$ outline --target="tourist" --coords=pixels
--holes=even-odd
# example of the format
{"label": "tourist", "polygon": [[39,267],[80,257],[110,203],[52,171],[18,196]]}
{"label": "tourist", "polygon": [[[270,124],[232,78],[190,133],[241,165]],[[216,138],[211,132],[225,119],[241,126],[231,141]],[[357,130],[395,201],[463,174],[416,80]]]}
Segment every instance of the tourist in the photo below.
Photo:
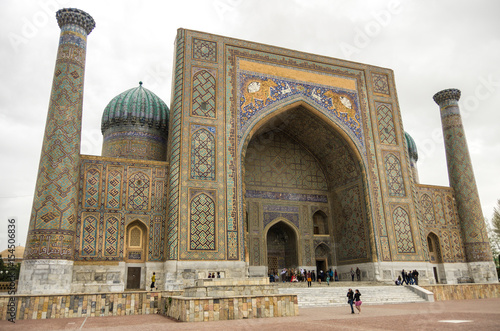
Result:
{"label": "tourist", "polygon": [[419,286],[418,285],[418,278],[419,274],[417,270],[415,269],[413,272],[413,277],[415,281],[415,285]]}
{"label": "tourist", "polygon": [[154,271],[151,279],[151,290],[152,292],[154,287],[155,289],[155,282],[156,280],[155,273]]}
{"label": "tourist", "polygon": [[316,280],[316,275],[314,269],[311,274],[312,281],[315,282]]}
{"label": "tourist", "polygon": [[211,272],[208,273],[208,278],[211,279],[212,277]]}
{"label": "tourist", "polygon": [[351,273],[351,277],[352,281],[354,281],[354,277],[355,273],[353,269],[352,267],[350,273]]}
{"label": "tourist", "polygon": [[326,281],[327,281],[327,285],[329,286],[330,280],[330,274],[331,273],[327,272]]}
{"label": "tourist", "polygon": [[311,280],[312,282],[311,277],[311,273],[309,270],[307,273],[307,277],[306,275],[307,279],[308,287],[311,287]]}
{"label": "tourist", "polygon": [[361,272],[359,268],[357,268],[356,271],[357,281],[361,281]]}
{"label": "tourist", "polygon": [[217,272],[217,278],[221,278],[220,272]]}
{"label": "tourist", "polygon": [[334,273],[335,281],[336,281],[340,280],[338,278],[338,274],[336,268]]}
{"label": "tourist", "polygon": [[401,273],[402,279],[401,285],[402,284],[405,282],[406,282],[406,271],[405,273],[404,268]]}
{"label": "tourist", "polygon": [[333,275],[333,271],[330,267],[329,272],[330,280],[334,281],[333,280],[334,278],[333,277],[334,273]]}
{"label": "tourist", "polygon": [[323,275],[323,270],[320,270],[319,274],[318,275],[318,280],[319,284],[321,284],[324,274]]}
{"label": "tourist", "polygon": [[348,303],[349,305],[350,303],[351,313],[352,314],[354,314],[355,313],[353,309],[354,297],[354,291],[353,293],[352,289],[349,289],[347,293]]}
{"label": "tourist", "polygon": [[361,295],[358,289],[355,290],[354,299],[356,308],[359,312],[360,314],[361,310],[361,306],[362,302],[360,298]]}
{"label": "tourist", "polygon": [[399,275],[395,282],[397,286],[398,285],[402,285],[401,275],[400,277]]}

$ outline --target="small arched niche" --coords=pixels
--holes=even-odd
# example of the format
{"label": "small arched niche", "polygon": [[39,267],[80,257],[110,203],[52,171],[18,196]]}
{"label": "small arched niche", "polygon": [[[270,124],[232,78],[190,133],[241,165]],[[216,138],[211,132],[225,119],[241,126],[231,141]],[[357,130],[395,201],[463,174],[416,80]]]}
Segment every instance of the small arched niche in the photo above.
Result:
{"label": "small arched niche", "polygon": [[132,263],[140,263],[145,262],[146,258],[147,246],[147,229],[145,225],[139,220],[135,220],[127,226],[126,237],[126,250],[125,261]]}
{"label": "small arched niche", "polygon": [[313,231],[314,235],[328,235],[329,233],[327,218],[327,216],[323,211],[319,210],[313,214]]}

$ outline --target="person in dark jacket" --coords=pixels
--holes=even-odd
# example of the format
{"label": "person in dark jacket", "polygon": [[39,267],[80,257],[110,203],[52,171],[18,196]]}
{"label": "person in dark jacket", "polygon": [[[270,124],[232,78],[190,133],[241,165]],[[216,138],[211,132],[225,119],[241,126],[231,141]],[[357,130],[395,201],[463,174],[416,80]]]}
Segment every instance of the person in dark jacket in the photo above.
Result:
{"label": "person in dark jacket", "polygon": [[354,298],[356,309],[359,311],[358,314],[361,312],[361,306],[362,302],[360,298],[361,295],[358,289],[355,290]]}
{"label": "person in dark jacket", "polygon": [[355,313],[353,309],[354,299],[354,291],[353,293],[352,289],[349,289],[347,293],[348,303],[349,304],[350,304],[351,309],[351,313],[353,314]]}

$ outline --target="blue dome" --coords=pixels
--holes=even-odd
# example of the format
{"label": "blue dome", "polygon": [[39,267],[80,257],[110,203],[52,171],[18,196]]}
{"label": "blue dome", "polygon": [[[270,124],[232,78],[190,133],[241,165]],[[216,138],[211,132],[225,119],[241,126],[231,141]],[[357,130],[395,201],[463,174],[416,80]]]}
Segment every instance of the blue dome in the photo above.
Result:
{"label": "blue dome", "polygon": [[412,137],[405,131],[404,133],[408,148],[409,157],[415,161],[418,161],[418,153],[416,144]]}
{"label": "blue dome", "polygon": [[157,96],[152,92],[142,86],[142,82],[139,82],[139,86],[126,91],[113,98],[106,107],[103,114],[101,126],[102,132],[114,126],[128,125],[147,126],[161,130],[167,130],[169,121],[169,109],[165,103]]}

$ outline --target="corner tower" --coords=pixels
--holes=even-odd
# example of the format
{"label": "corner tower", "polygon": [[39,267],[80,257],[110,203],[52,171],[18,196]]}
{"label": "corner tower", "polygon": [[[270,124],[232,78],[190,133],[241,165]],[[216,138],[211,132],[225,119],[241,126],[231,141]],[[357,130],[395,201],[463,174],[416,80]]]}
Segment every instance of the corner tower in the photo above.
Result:
{"label": "corner tower", "polygon": [[81,121],[87,37],[95,26],[95,22],[90,15],[79,9],[68,8],[59,10],[56,14],[58,24],[61,29],[55,69],[36,185],[25,254],[20,276],[19,293],[36,294],[69,293],[70,289],[74,256],[74,238],[77,214],[78,194],[78,176],[81,136]]}
{"label": "corner tower", "polygon": [[462,93],[457,89],[446,89],[435,94],[433,99],[440,107],[440,109],[450,185],[454,190],[465,249],[466,260],[469,264],[470,274],[475,282],[481,282],[494,281],[496,273],[494,267],[477,188],[460,113],[458,102]]}

